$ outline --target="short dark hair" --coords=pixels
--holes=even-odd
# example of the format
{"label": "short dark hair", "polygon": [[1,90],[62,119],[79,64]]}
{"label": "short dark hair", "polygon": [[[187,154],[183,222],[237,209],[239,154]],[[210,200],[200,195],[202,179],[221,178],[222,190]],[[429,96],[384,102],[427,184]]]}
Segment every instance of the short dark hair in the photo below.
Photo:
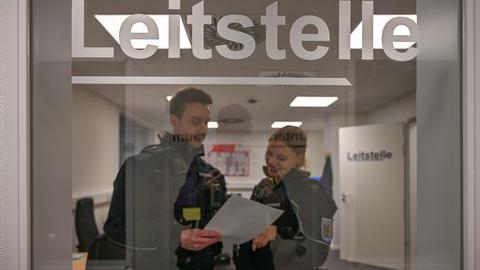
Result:
{"label": "short dark hair", "polygon": [[213,102],[211,96],[202,90],[192,87],[188,87],[183,89],[182,89],[176,93],[170,102],[170,106],[169,110],[170,114],[179,117],[181,117],[185,109],[187,103],[195,102],[199,102],[206,105],[211,105]]}

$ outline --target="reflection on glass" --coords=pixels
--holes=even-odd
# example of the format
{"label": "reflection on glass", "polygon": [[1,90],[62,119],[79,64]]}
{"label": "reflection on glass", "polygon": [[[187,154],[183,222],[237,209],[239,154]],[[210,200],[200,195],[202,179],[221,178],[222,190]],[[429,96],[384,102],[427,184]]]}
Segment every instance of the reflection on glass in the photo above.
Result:
{"label": "reflection on glass", "polygon": [[[77,229],[75,250],[88,251],[88,268],[132,266],[136,269],[210,269],[345,269],[359,264],[366,269],[404,269],[410,255],[411,215],[410,192],[416,184],[409,175],[415,174],[404,154],[404,145],[409,143],[404,133],[406,123],[413,123],[416,116],[416,59],[416,42],[411,40],[400,49],[396,40],[384,51],[387,40],[379,39],[379,29],[388,32],[397,21],[387,22],[405,13],[409,22],[391,33],[416,38],[416,2],[374,3],[385,15],[370,14],[370,3],[343,1],[319,1],[261,3],[257,1],[237,2],[188,2],[126,1],[120,6],[113,2],[74,0],[86,11],[83,20],[85,38],[81,48],[113,49],[113,56],[85,56],[73,58],[73,199],[89,197],[86,215],[76,206]],[[237,243],[233,251],[222,247],[222,235],[230,233],[203,230],[230,195],[238,195],[285,211],[281,217],[246,243]],[[359,34],[372,35],[372,42],[355,43]],[[86,243],[82,229],[90,225]]]}

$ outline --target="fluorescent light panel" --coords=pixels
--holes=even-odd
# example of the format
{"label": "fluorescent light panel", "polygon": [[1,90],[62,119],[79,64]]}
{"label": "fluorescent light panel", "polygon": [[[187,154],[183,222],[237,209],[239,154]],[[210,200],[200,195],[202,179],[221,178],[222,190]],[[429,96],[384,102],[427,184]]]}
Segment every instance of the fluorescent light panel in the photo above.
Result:
{"label": "fluorescent light panel", "polygon": [[276,121],[272,123],[271,127],[274,128],[282,128],[289,125],[292,126],[300,127],[303,123],[304,122],[296,121]]}
{"label": "fluorescent light panel", "polygon": [[329,106],[338,100],[338,97],[331,97],[311,96],[298,96],[290,103],[290,107],[327,107]]}
{"label": "fluorescent light panel", "polygon": [[[393,18],[400,17],[405,17],[417,22],[417,15],[411,14],[397,14],[393,15],[373,15],[373,49],[383,49],[382,40],[382,32],[387,22]],[[357,26],[352,33],[350,37],[350,47],[353,49],[362,49],[362,21]],[[393,44],[395,49],[407,49],[416,43],[412,42],[394,42]],[[410,35],[408,28],[402,25],[395,28],[394,33],[396,35]]]}
{"label": "fluorescent light panel", "polygon": [[214,121],[209,121],[208,124],[208,128],[213,129],[215,129],[219,127],[218,122]]}
{"label": "fluorescent light panel", "polygon": [[[144,39],[138,40],[131,40],[132,46],[137,49],[144,49],[148,45],[154,45],[161,49],[168,49],[169,43],[169,15],[147,15],[155,21],[159,32],[159,40],[154,40]],[[119,36],[121,25],[130,15],[121,14],[123,15],[95,15],[95,17],[114,39],[119,44]],[[186,31],[182,18],[180,18],[180,49],[191,49],[191,44]],[[132,26],[132,33],[147,33],[147,27],[142,23],[137,23]]]}

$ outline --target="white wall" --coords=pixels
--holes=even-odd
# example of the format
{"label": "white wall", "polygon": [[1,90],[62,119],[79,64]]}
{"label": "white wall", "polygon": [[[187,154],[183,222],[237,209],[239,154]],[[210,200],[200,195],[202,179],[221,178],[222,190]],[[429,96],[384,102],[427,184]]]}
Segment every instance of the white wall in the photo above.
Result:
{"label": "white wall", "polygon": [[417,92],[413,91],[408,94],[398,98],[377,108],[366,114],[365,124],[376,124],[394,122],[406,122],[410,119],[416,116],[416,93]]}
{"label": "white wall", "polygon": [[95,93],[80,86],[75,86],[73,90],[74,97],[73,102],[73,197],[79,197],[85,195],[92,195],[107,192],[111,192],[113,188],[112,184],[119,167],[119,110],[117,107]]}
{"label": "white wall", "polygon": [[306,131],[307,136],[307,140],[306,163],[306,170],[310,171],[312,176],[322,176],[325,161],[324,138],[324,133],[321,131]]}
{"label": "white wall", "polygon": [[[119,168],[119,117],[120,111],[117,107],[97,94],[82,86],[76,85],[73,90],[73,186],[72,195],[74,199],[86,196],[93,196],[96,202],[104,202],[109,200],[109,196],[113,189],[113,182]],[[97,225],[101,229],[106,218],[109,205],[101,204],[96,206],[96,211]]]}
{"label": "white wall", "polygon": [[[265,131],[243,132],[229,132],[221,133],[211,129],[204,144],[216,144],[228,143],[243,144],[249,151],[250,175],[246,177],[236,177],[228,176],[226,177],[229,193],[240,193],[243,197],[249,198],[253,187],[264,177],[262,167],[265,163],[264,158],[269,136],[275,131],[273,130]],[[323,140],[323,132],[317,131],[311,131],[306,133],[308,141],[306,159],[307,160],[306,169],[312,172],[312,175],[321,175],[323,168],[324,161]]]}

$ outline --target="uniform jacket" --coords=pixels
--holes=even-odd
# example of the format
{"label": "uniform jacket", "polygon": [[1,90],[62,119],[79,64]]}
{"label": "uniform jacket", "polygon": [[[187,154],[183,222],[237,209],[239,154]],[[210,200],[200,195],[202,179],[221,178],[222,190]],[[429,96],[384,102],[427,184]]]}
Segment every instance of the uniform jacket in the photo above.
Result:
{"label": "uniform jacket", "polygon": [[268,177],[261,180],[259,184],[255,186],[251,196],[252,200],[286,211],[272,224],[277,226],[277,232],[280,237],[286,239],[291,239],[296,235],[298,228],[298,223],[289,199],[287,195],[287,191],[282,180],[276,183],[272,178]]}
{"label": "uniform jacket", "polygon": [[[267,176],[267,177],[261,180],[259,184],[254,187],[251,198],[253,200],[285,211],[273,224],[277,227],[277,233],[280,238],[287,239],[291,239],[297,234],[298,228],[298,222],[289,199],[286,188],[282,180],[278,182]],[[254,251],[251,250],[252,241],[250,241],[241,245],[240,248],[237,261],[237,269],[241,270],[246,269],[267,270],[274,269],[272,253],[269,245]],[[266,175],[266,168],[263,169]]]}
{"label": "uniform jacket", "polygon": [[301,170],[292,170],[284,177],[283,182],[294,211],[299,221],[299,232],[294,240],[280,240],[275,242],[272,248],[276,265],[278,269],[313,269],[323,265],[328,256],[333,233],[333,217],[337,209],[337,207],[332,197],[331,192],[325,185],[309,178],[309,173]]}
{"label": "uniform jacket", "polygon": [[[113,241],[129,246],[125,250],[131,254],[128,258],[132,258],[129,264],[140,270],[159,269],[176,269],[176,256],[175,251],[179,244],[181,230],[188,228],[181,225],[181,216],[177,215],[183,206],[197,206],[200,201],[200,194],[195,191],[200,186],[198,172],[202,169],[210,170],[213,168],[202,159],[203,147],[195,148],[171,134],[167,133],[163,136],[159,145],[150,146],[144,149],[140,154],[128,158],[122,166],[114,182],[114,190],[107,220],[104,226],[105,235]],[[197,253],[208,252],[201,257],[210,257],[213,261],[213,256],[220,251],[217,246],[215,253],[205,249]],[[209,217],[205,209],[202,209],[202,224],[207,224]],[[222,175],[221,182],[225,190],[225,182]]]}

